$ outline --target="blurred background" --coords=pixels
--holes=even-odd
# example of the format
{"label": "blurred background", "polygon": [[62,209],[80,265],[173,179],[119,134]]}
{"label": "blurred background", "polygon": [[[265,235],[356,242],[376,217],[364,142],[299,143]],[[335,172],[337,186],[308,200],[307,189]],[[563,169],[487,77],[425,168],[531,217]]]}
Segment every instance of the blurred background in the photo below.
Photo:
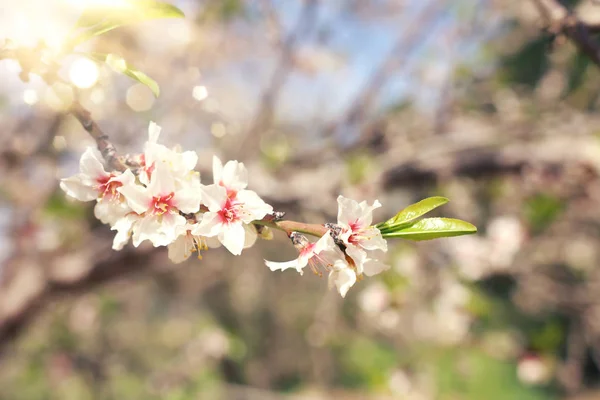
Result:
{"label": "blurred background", "polygon": [[[141,151],[151,119],[163,127],[162,143],[197,151],[204,182],[211,182],[211,155],[243,161],[250,171],[250,187],[291,219],[316,223],[335,221],[338,193],[359,200],[380,200],[385,206],[376,212],[376,223],[425,196],[442,195],[452,199],[439,213],[473,222],[480,229],[478,235],[418,243],[395,241],[389,250],[390,271],[357,283],[344,301],[317,276],[269,272],[262,259],[289,260],[296,254],[285,235],[276,232],[274,241],[261,241],[238,258],[219,248],[177,266],[168,261],[165,249],[128,247],[119,253],[111,251],[112,232],[93,218],[92,204],[71,202],[58,187],[58,179],[76,173],[82,150],[95,144],[73,117],[66,114],[55,92],[36,76],[23,83],[18,62],[0,61],[0,400],[141,399],[410,399],[551,399],[600,400],[600,115],[600,68],[543,18],[534,0],[172,0],[187,14],[185,19],[155,20],[117,29],[83,46],[86,50],[119,54],[160,83],[161,95],[156,100],[149,88],[75,55],[67,58],[59,74],[79,88],[78,97],[123,154]],[[0,36],[31,47],[43,38],[50,47],[59,44],[88,1],[0,0]],[[570,8],[581,21],[600,22],[600,4],[591,0],[549,1]]]}

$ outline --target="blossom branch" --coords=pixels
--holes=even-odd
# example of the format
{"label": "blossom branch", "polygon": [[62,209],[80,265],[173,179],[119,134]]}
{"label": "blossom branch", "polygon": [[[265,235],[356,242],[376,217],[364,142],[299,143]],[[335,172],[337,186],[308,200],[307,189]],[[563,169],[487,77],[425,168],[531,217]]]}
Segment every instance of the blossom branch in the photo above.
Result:
{"label": "blossom branch", "polygon": [[[253,245],[259,235],[266,240],[272,236],[264,227],[284,231],[301,254],[298,259],[286,262],[264,261],[271,270],[296,269],[301,275],[307,264],[319,277],[328,272],[330,287],[335,286],[342,296],[364,275],[371,276],[391,268],[381,260],[388,246],[383,234],[397,233],[398,219],[409,218],[401,212],[388,225],[373,225],[372,211],[382,205],[376,200],[372,205],[338,196],[338,223],[310,224],[282,219],[283,213],[276,212],[255,192],[248,189],[248,172],[243,163],[233,160],[223,164],[217,157],[213,157],[213,184],[201,185],[199,172],[195,170],[198,160],[197,152],[171,149],[157,142],[162,128],[151,121],[144,152],[127,159],[117,156],[117,150],[86,108],[75,99],[68,104],[67,112],[73,115],[95,141],[98,149],[88,148],[80,159],[80,173],[61,180],[60,187],[70,196],[81,201],[95,201],[94,216],[117,232],[112,243],[113,250],[121,250],[131,240],[136,248],[144,241],[150,241],[154,247],[167,247],[169,258],[176,263],[185,262],[193,253],[207,250],[218,242],[234,255],[241,255],[243,250]],[[58,63],[54,60],[47,61],[40,55],[46,48],[41,44],[34,49],[14,49],[14,57],[22,66],[21,78],[26,81],[31,73],[39,75],[49,86],[62,81],[58,74]],[[410,234],[418,240],[476,232],[473,226],[462,221],[437,219],[414,227]],[[417,216],[440,204],[439,199],[434,199],[433,204],[425,204]],[[309,241],[304,234],[319,237],[316,242]],[[416,218],[413,211],[408,212],[411,221]],[[386,230],[378,230],[380,226],[387,226]]]}

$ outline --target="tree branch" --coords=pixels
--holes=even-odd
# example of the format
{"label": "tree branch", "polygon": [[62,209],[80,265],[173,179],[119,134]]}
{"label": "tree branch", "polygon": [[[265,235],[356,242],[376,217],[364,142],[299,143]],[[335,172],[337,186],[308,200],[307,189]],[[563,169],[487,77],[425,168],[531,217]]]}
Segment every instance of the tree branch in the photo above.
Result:
{"label": "tree branch", "polygon": [[98,149],[109,166],[116,170],[123,171],[127,169],[127,166],[117,156],[116,148],[110,141],[108,136],[104,133],[96,122],[92,119],[90,111],[86,110],[79,102],[74,101],[68,110],[80,123],[83,127],[92,137],[96,141]]}
{"label": "tree branch", "polygon": [[594,31],[591,27],[580,20],[569,10],[557,0],[532,0],[538,9],[546,23],[550,32],[557,34],[562,33],[597,65],[600,66],[600,44],[594,40],[591,36]]}
{"label": "tree branch", "polygon": [[[87,274],[79,279],[71,281],[54,281],[36,274],[30,276],[32,270],[40,271],[44,269],[32,260],[33,264],[27,268],[13,268],[15,275],[0,287],[0,348],[18,336],[23,329],[27,327],[31,319],[51,301],[58,297],[71,295],[84,292],[106,283],[120,279],[129,275],[151,270],[156,263],[153,261],[159,250],[154,248],[145,250],[131,249],[113,254],[107,259],[95,263]],[[27,285],[27,290],[25,294],[21,289],[21,285]],[[26,280],[31,277],[35,277],[36,284]],[[18,293],[18,300],[11,298]],[[48,259],[37,261],[47,263]]]}

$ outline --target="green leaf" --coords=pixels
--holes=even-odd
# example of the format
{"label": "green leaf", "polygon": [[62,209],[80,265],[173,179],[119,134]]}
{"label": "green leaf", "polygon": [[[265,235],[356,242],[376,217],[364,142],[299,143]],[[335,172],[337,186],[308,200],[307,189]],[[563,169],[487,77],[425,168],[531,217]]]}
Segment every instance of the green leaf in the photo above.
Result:
{"label": "green leaf", "polygon": [[401,211],[395,216],[386,222],[378,224],[376,227],[383,232],[400,230],[403,227],[408,227],[418,218],[438,207],[445,204],[449,201],[446,197],[436,196],[424,199],[407,207]]}
{"label": "green leaf", "polygon": [[75,35],[72,41],[72,45],[75,46],[92,38],[103,34],[119,27],[149,20],[165,18],[183,18],[185,15],[180,9],[173,5],[166,2],[151,0],[127,0],[122,4],[111,7],[103,6],[91,6],[85,9],[75,25],[74,31],[85,30]]}
{"label": "green leaf", "polygon": [[397,230],[382,233],[383,238],[390,238],[395,237],[417,241],[434,239],[438,238],[464,235],[476,233],[478,229],[473,225],[463,220],[448,218],[426,218],[416,222],[408,227]]}
{"label": "green leaf", "polygon": [[160,89],[157,82],[146,74],[136,69],[129,64],[121,57],[113,54],[93,53],[77,53],[98,62],[106,63],[108,65],[114,70],[127,76],[147,86],[157,98],[160,94]]}
{"label": "green leaf", "polygon": [[159,86],[157,82],[141,71],[129,68],[123,72],[124,74],[148,87],[151,90],[155,97],[158,97],[160,94],[160,90]]}

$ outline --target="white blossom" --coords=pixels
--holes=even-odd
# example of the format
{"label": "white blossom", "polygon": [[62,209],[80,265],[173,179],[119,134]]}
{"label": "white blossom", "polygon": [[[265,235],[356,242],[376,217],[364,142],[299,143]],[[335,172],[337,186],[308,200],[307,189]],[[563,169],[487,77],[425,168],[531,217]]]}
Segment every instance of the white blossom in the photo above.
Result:
{"label": "white blossom", "polygon": [[[135,157],[140,167],[134,171],[106,172],[100,152],[89,147],[80,158],[80,173],[61,181],[61,188],[70,196],[83,201],[97,201],[94,211],[96,217],[116,231],[112,248],[120,251],[131,239],[135,247],[147,239],[155,246],[168,246],[168,256],[175,263],[182,263],[196,251],[201,259],[200,251],[223,244],[233,255],[240,255],[243,249],[253,245],[258,236],[254,222],[273,212],[273,208],[262,200],[254,191],[248,190],[248,172],[243,163],[233,160],[223,164],[217,156],[213,157],[213,184],[205,186],[200,183],[200,174],[194,170],[198,160],[196,152],[168,148],[158,142],[161,128],[151,121],[148,131],[149,138],[145,145],[143,154]],[[285,262],[264,261],[271,271],[293,269],[302,275],[306,266],[319,276],[323,275],[322,271],[328,272],[328,286],[335,287],[343,298],[362,275],[372,276],[390,267],[381,261],[387,249],[387,243],[377,228],[372,225],[372,211],[381,206],[377,200],[371,205],[338,196],[338,223],[334,234],[330,230],[312,244],[304,235],[295,232],[289,235],[299,253],[298,258]]]}
{"label": "white blossom", "polygon": [[132,234],[134,225],[140,221],[141,216],[132,212],[119,219],[111,226],[111,230],[118,231],[114,238],[112,248],[117,251],[122,249],[129,241]]}
{"label": "white blossom", "polygon": [[304,236],[296,234],[301,237],[296,246],[299,251],[299,258],[285,262],[276,262],[265,260],[265,264],[273,271],[279,270],[283,271],[290,268],[294,268],[302,275],[305,267],[309,264],[313,272],[320,275],[319,267],[323,267],[327,270],[331,270],[336,259],[344,259],[344,254],[334,242],[329,230],[317,241],[311,244]]}
{"label": "white blossom", "polygon": [[197,213],[200,208],[201,193],[198,185],[192,184],[178,188],[174,177],[165,163],[157,163],[147,186],[140,185],[135,182],[119,188],[119,192],[123,194],[128,204],[134,212],[142,216],[133,229],[133,243],[135,247],[144,240],[150,240],[154,246],[163,246],[172,243],[178,236],[179,228],[187,223],[186,218],[179,213]]}
{"label": "white blossom", "polygon": [[202,220],[192,233],[209,237],[217,237],[222,244],[234,255],[240,255],[247,242],[256,239],[256,230],[249,224],[253,221],[262,219],[273,210],[271,206],[265,203],[253,190],[241,190],[237,192],[229,192],[225,187],[218,184],[212,184],[202,188],[203,203],[207,206],[209,211],[203,214]]}
{"label": "white blossom", "polygon": [[144,152],[141,159],[142,171],[139,177],[140,181],[145,184],[149,184],[157,163],[162,163],[167,165],[176,182],[183,181],[184,184],[189,183],[195,183],[200,181],[195,177],[200,175],[194,169],[196,166],[198,159],[196,152],[192,151],[179,152],[168,148],[166,146],[157,143],[162,128],[153,122],[149,123],[149,140],[146,142]]}
{"label": "white blossom", "polygon": [[71,177],[67,178],[61,180],[60,187],[70,196],[81,201],[90,201],[100,199],[108,201],[120,201],[120,193],[116,190],[123,185],[131,183],[135,179],[131,171],[127,170],[123,173],[117,172],[110,172],[105,171],[99,151],[89,146],[80,158],[80,173]]}
{"label": "white blossom", "polygon": [[357,280],[357,276],[355,271],[345,260],[341,259],[336,259],[334,264],[330,271],[328,279],[328,285],[330,289],[335,286],[342,297],[345,297],[349,289],[354,285]]}
{"label": "white blossom", "polygon": [[381,204],[376,200],[370,207],[365,200],[360,203],[339,195],[338,200],[338,224],[341,229],[339,237],[346,247],[346,253],[350,256],[356,267],[356,273],[359,275],[363,274],[370,276],[377,274],[385,270],[389,269],[389,266],[379,260],[387,250],[387,243],[377,228],[372,225],[372,213],[374,209],[381,207]]}
{"label": "white blossom", "polygon": [[244,164],[235,160],[229,161],[224,166],[218,157],[213,156],[213,183],[225,187],[230,196],[247,187],[248,183],[248,174]]}

